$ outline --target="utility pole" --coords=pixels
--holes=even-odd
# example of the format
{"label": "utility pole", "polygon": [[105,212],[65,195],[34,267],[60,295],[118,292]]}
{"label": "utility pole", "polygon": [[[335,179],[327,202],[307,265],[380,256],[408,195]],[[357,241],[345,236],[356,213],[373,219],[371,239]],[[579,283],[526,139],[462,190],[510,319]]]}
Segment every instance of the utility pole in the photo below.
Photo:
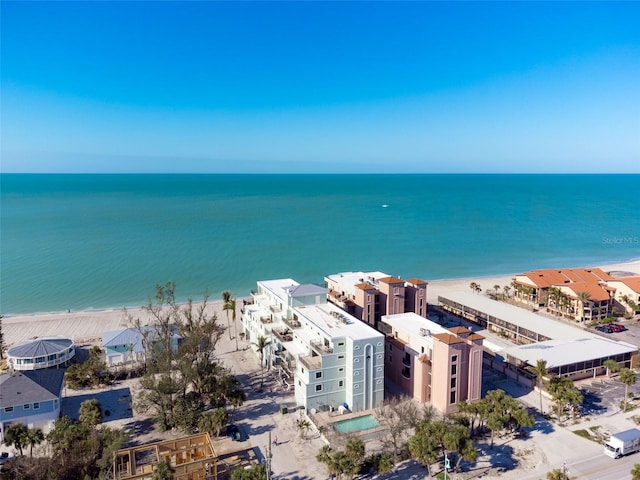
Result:
{"label": "utility pole", "polygon": [[271,437],[271,433],[269,430],[268,435],[268,441],[266,449],[266,480],[271,480],[271,459],[272,455],[271,448],[272,442]]}

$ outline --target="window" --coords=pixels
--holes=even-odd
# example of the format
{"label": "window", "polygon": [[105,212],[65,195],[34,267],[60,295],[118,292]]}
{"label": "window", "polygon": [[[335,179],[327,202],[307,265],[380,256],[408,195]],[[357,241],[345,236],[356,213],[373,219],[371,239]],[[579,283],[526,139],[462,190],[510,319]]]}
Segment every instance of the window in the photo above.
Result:
{"label": "window", "polygon": [[455,404],[456,402],[456,391],[454,390],[450,392],[450,404]]}
{"label": "window", "polygon": [[457,366],[458,365],[454,364],[452,365],[451,366],[451,376],[456,375],[457,370]]}
{"label": "window", "polygon": [[11,412],[13,411],[13,407],[5,407],[4,411],[7,412]]}
{"label": "window", "polygon": [[338,346],[342,347],[343,345],[344,347],[344,342],[338,342]]}
{"label": "window", "polygon": [[304,367],[301,367],[301,372],[304,373],[305,372]]}
{"label": "window", "polygon": [[360,372],[359,371],[355,371],[354,374],[356,376],[358,376]]}
{"label": "window", "polygon": [[30,404],[24,404],[23,407],[24,410],[30,409]]}
{"label": "window", "polygon": [[389,344],[389,351],[392,351],[393,350],[393,346],[390,342]]}
{"label": "window", "polygon": [[359,363],[360,359],[359,358],[355,358],[354,361],[354,363]]}
{"label": "window", "polygon": [[322,385],[316,385],[315,387],[315,391],[318,392],[322,391]]}
{"label": "window", "polygon": [[383,368],[381,367],[377,367],[377,372],[379,372],[383,371]]}
{"label": "window", "polygon": [[388,361],[391,365],[392,362],[392,358],[394,358],[390,355],[389,354]]}
{"label": "window", "polygon": [[402,370],[402,376],[408,379],[410,378],[410,368],[405,366]]}
{"label": "window", "polygon": [[359,388],[359,384],[355,384],[354,387],[354,389],[358,389]]}
{"label": "window", "polygon": [[358,346],[357,344],[354,349],[355,350],[359,350],[360,348],[359,344]]}
{"label": "window", "polygon": [[451,363],[456,363],[457,361],[457,357],[459,356],[455,355],[452,355],[451,359]]}
{"label": "window", "polygon": [[343,387],[344,386],[344,382],[345,381],[341,380],[339,382],[339,387]]}
{"label": "window", "polygon": [[301,386],[301,382],[302,381],[298,380],[298,386]]}
{"label": "window", "polygon": [[421,353],[424,353],[425,350],[423,345],[421,348]]}
{"label": "window", "polygon": [[344,359],[344,355],[338,355],[338,359]]}
{"label": "window", "polygon": [[319,372],[315,372],[315,378],[318,379],[322,378],[322,371],[317,371]]}
{"label": "window", "polygon": [[34,402],[33,404],[33,408],[35,409],[39,409],[40,405],[39,406],[39,402]]}
{"label": "window", "polygon": [[451,389],[456,388],[456,382],[457,378],[456,377],[452,377],[454,378],[451,378],[450,385]]}
{"label": "window", "polygon": [[378,342],[377,346],[383,346],[383,342]]}
{"label": "window", "polygon": [[344,370],[343,366],[342,368],[341,366],[338,370],[339,372],[343,372]]}

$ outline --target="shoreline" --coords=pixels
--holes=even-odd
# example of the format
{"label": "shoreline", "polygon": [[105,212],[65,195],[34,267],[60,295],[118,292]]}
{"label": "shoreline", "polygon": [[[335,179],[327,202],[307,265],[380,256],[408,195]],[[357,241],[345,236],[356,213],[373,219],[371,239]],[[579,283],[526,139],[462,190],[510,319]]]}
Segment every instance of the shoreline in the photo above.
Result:
{"label": "shoreline", "polygon": [[[75,343],[87,343],[100,341],[103,332],[129,326],[129,317],[138,318],[145,324],[144,311],[142,306],[134,307],[117,307],[71,311],[41,312],[5,315],[2,320],[3,331],[7,348],[35,337],[60,336],[73,339]],[[468,277],[448,279],[428,280],[427,299],[429,303],[437,303],[437,296],[447,291],[468,290],[470,282],[478,282],[482,288],[509,285],[516,273],[506,274]],[[626,272],[640,276],[640,258],[626,262],[580,267],[558,267],[562,268],[599,268],[606,272]],[[223,309],[223,301],[219,299],[213,300],[209,299],[208,304],[208,314],[216,314],[221,324],[226,326],[226,313]],[[244,299],[248,296],[236,297],[238,311]],[[200,303],[194,299],[194,304]]]}

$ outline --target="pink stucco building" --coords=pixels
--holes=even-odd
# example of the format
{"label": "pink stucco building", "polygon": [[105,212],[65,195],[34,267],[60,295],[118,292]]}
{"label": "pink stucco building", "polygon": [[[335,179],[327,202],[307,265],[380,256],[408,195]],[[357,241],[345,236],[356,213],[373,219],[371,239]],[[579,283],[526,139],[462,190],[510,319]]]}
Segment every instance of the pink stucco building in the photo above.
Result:
{"label": "pink stucco building", "polygon": [[385,349],[385,378],[392,382],[417,401],[430,404],[444,414],[458,412],[458,405],[462,400],[471,403],[481,400],[483,344],[483,337],[464,327],[445,328],[414,313],[402,313],[383,316],[380,323],[381,330],[386,334]]}
{"label": "pink stucco building", "polygon": [[411,312],[426,318],[427,314],[427,282],[416,278],[405,280],[379,272],[345,272],[324,277],[328,291],[328,300],[337,305],[352,315],[378,329],[380,320],[385,315],[390,315]]}

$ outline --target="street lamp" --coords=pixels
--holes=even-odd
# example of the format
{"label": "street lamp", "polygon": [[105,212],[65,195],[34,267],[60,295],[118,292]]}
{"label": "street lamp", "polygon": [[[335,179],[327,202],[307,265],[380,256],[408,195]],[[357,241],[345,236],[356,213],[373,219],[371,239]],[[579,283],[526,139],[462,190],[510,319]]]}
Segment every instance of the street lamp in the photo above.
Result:
{"label": "street lamp", "polygon": [[450,467],[449,459],[446,452],[444,454],[444,480],[447,480],[447,472]]}

